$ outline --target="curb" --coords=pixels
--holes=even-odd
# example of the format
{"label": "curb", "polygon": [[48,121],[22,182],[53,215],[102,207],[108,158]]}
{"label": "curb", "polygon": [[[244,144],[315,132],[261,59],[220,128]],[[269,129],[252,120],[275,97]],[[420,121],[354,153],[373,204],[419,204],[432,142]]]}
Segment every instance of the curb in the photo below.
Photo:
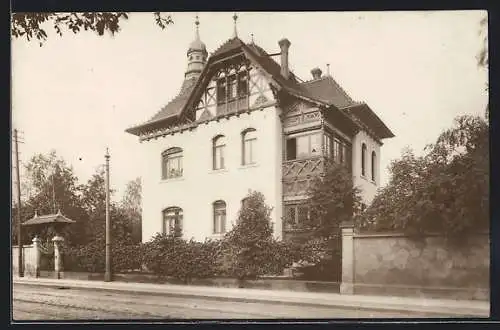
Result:
{"label": "curb", "polygon": [[196,294],[179,292],[164,290],[155,290],[152,288],[142,288],[132,287],[128,288],[118,287],[87,286],[83,283],[73,283],[63,282],[61,283],[14,279],[12,283],[30,286],[37,286],[66,288],[70,288],[82,290],[88,290],[103,291],[119,293],[127,292],[141,294],[146,294],[157,296],[165,296],[190,298],[197,299],[201,298],[209,300],[222,301],[230,301],[256,303],[263,302],[272,304],[296,306],[327,307],[345,309],[354,309],[367,311],[371,311],[409,313],[418,313],[438,317],[489,317],[489,310],[485,310],[481,308],[470,308],[466,311],[461,308],[448,307],[405,305],[399,305],[389,304],[382,302],[376,305],[369,303],[346,301],[309,301],[306,299],[296,302],[296,298],[289,300],[283,297],[236,297],[233,295],[225,296],[203,293]]}

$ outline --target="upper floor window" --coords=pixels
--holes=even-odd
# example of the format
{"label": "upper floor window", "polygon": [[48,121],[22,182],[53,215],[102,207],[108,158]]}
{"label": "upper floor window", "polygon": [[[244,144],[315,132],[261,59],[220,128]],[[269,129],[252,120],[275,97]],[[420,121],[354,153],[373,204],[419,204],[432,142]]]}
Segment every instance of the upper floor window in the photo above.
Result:
{"label": "upper floor window", "polygon": [[362,176],[365,176],[366,174],[366,156],[367,148],[365,143],[362,144],[361,153],[361,164]]}
{"label": "upper floor window", "polygon": [[220,200],[213,203],[213,213],[214,211],[213,218],[213,233],[216,234],[224,233],[225,231],[226,219],[226,204],[224,201]]}
{"label": "upper floor window", "polygon": [[304,135],[291,138],[287,139],[286,152],[287,160],[300,159],[312,157],[321,155],[321,133],[314,133],[312,134]]}
{"label": "upper floor window", "polygon": [[225,168],[225,157],[224,153],[226,144],[225,140],[225,136],[221,135],[219,135],[213,139],[213,168],[214,170],[223,169]]}
{"label": "upper floor window", "polygon": [[168,234],[172,234],[178,237],[182,236],[182,230],[183,210],[179,207],[174,206],[168,208],[163,211],[163,233]]}
{"label": "upper floor window", "polygon": [[376,171],[376,155],[375,151],[372,151],[371,158],[371,177],[372,181],[375,181]]}
{"label": "upper floor window", "polygon": [[247,71],[243,69],[239,73],[234,70],[228,75],[221,75],[217,81],[217,104],[223,104],[235,100],[239,98],[243,98],[247,96],[249,92],[248,77]]}
{"label": "upper floor window", "polygon": [[181,148],[175,147],[167,150],[162,153],[162,179],[167,179],[172,178],[181,177],[183,173],[183,166],[182,162],[183,156],[183,152]]}
{"label": "upper floor window", "polygon": [[255,154],[255,150],[257,138],[256,135],[256,130],[254,129],[246,129],[242,134],[242,163],[243,165],[254,164],[256,161]]}

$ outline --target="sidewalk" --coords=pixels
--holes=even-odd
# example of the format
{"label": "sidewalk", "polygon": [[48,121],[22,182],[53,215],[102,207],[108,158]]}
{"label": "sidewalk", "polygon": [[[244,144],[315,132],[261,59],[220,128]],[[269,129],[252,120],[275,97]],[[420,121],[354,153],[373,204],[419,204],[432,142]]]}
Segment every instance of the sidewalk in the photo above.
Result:
{"label": "sidewalk", "polygon": [[159,284],[114,282],[37,278],[24,278],[14,277],[13,283],[57,287],[63,287],[124,292],[146,293],[157,295],[184,297],[193,297],[209,299],[254,302],[260,302],[329,307],[352,309],[384,310],[397,311],[408,311],[440,315],[448,315],[452,317],[489,317],[490,311],[489,302],[481,301],[433,299],[398,297],[351,295],[344,295],[329,293],[301,292],[273,290],[263,290],[239,288],[229,288],[194,286]]}

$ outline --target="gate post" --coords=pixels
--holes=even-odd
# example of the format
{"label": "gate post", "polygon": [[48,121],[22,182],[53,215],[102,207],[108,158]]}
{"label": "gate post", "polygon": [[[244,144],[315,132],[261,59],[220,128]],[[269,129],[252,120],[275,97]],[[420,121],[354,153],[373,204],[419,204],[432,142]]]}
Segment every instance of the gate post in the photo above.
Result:
{"label": "gate post", "polygon": [[61,251],[62,247],[62,243],[64,240],[64,238],[56,235],[52,240],[54,244],[54,264],[55,276],[56,280],[61,278],[61,273],[63,269],[62,258]]}
{"label": "gate post", "polygon": [[342,250],[342,278],[340,288],[340,294],[354,294],[354,243],[353,239],[354,231],[354,226],[352,222],[345,222],[341,224]]}
{"label": "gate post", "polygon": [[41,253],[39,245],[40,239],[36,236],[35,236],[32,241],[33,243],[34,255],[34,259],[35,263],[34,268],[35,277],[37,278],[40,277],[40,269],[41,257]]}

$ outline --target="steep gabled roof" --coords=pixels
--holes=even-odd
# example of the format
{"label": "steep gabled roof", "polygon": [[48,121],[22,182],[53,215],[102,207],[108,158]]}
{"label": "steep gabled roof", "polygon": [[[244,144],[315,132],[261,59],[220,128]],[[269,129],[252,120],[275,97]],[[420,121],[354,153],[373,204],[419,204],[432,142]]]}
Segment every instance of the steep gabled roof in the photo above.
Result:
{"label": "steep gabled roof", "polygon": [[179,116],[185,106],[188,99],[196,84],[197,78],[193,78],[189,79],[184,80],[178,95],[175,97],[168,103],[149,120],[142,124],[137,125],[133,127],[126,129],[126,132],[133,134],[138,134],[143,127],[154,125],[169,119]]}
{"label": "steep gabled roof", "polygon": [[317,79],[301,83],[301,87],[310,95],[317,99],[334,105],[338,108],[343,108],[357,104],[342,88],[331,76],[327,75]]}
{"label": "steep gabled roof", "polygon": [[[193,103],[195,98],[201,93],[201,89],[207,82],[207,76],[214,63],[223,58],[242,51],[245,56],[262,68],[272,80],[275,86],[296,97],[313,103],[319,106],[325,107],[334,112],[343,120],[352,121],[352,124],[359,127],[353,117],[370,127],[374,125],[376,134],[380,134],[382,138],[395,136],[366,104],[354,101],[331,76],[300,83],[292,72],[287,80],[281,73],[281,66],[263,49],[254,43],[246,44],[237,37],[233,37],[225,42],[211,54],[199,78],[194,78],[184,81],[179,94],[146,123],[125,130],[133,134],[138,134],[145,128],[159,128],[164,122],[182,117],[186,110]],[[208,119],[206,113],[203,119]],[[358,105],[366,105],[361,107]]]}
{"label": "steep gabled roof", "polygon": [[192,78],[190,79],[185,79],[181,87],[179,94],[166,105],[156,114],[152,117],[150,121],[155,121],[167,118],[178,115],[182,110],[189,96],[195,85],[197,78]]}

